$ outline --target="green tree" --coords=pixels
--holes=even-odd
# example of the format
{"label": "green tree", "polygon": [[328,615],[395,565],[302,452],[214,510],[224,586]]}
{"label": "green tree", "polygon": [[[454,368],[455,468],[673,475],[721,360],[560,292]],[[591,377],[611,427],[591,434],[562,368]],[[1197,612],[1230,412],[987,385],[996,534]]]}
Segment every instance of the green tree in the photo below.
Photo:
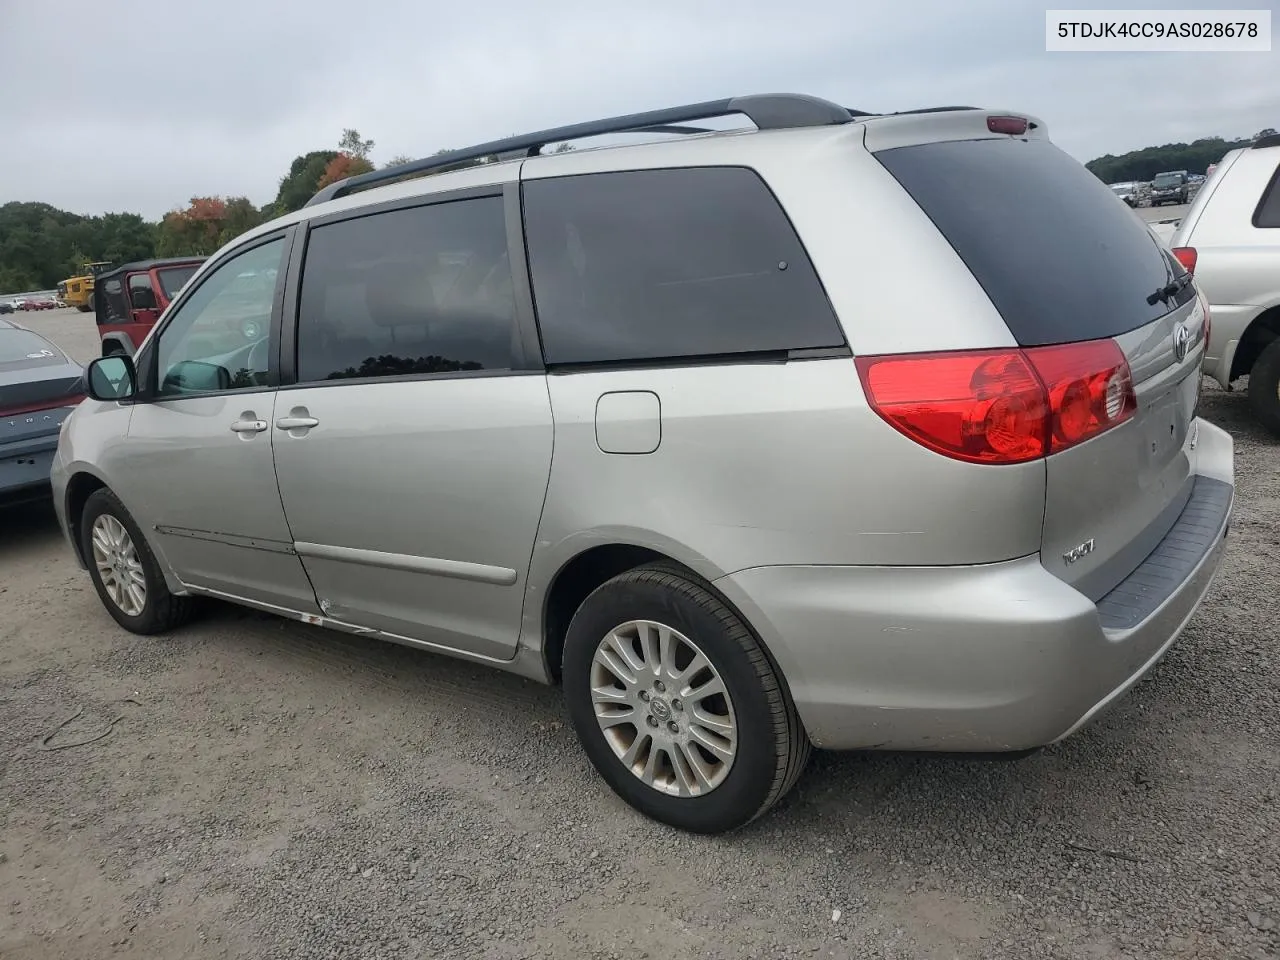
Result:
{"label": "green tree", "polygon": [[287,174],[281,179],[276,199],[266,210],[268,218],[301,209],[316,192],[318,183],[330,163],[340,154],[336,150],[319,150],[298,156],[294,159]]}
{"label": "green tree", "polygon": [[1203,174],[1208,166],[1221,160],[1224,154],[1233,149],[1249,145],[1251,140],[1227,141],[1220,137],[1206,137],[1189,143],[1176,143],[1148,147],[1118,156],[1108,154],[1086,163],[1086,167],[1104,182],[1149,181],[1160,171],[1185,170],[1191,173]]}
{"label": "green tree", "polygon": [[370,153],[375,145],[375,141],[362,139],[358,131],[354,129],[344,129],[338,148],[340,153],[344,153],[363,160],[368,160]]}

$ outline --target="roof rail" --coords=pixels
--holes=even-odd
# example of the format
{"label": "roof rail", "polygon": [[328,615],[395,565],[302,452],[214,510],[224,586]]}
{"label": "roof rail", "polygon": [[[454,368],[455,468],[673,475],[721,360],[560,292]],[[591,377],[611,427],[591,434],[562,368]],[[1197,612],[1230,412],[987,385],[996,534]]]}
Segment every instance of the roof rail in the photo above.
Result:
{"label": "roof rail", "polygon": [[686,126],[689,122],[739,114],[744,115],[761,130],[829,125],[849,122],[853,116],[867,115],[819,98],[796,94],[768,94],[723,99],[575,124],[489,142],[350,177],[321,189],[305,205],[311,206],[344,196],[357,189],[492,156],[511,155],[537,156],[543,147],[549,144],[616,133],[694,133],[711,132],[704,128]]}

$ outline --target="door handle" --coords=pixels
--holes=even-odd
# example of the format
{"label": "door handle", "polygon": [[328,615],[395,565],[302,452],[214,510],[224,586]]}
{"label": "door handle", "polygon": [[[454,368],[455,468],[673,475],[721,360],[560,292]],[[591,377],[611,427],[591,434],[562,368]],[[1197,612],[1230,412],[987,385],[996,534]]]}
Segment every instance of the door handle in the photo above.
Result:
{"label": "door handle", "polygon": [[265,420],[251,419],[243,419],[233,422],[230,429],[234,432],[242,434],[249,433],[259,433],[268,429],[269,424]]}
{"label": "door handle", "polygon": [[307,416],[290,416],[280,418],[276,420],[276,427],[283,430],[308,429],[315,427],[319,424],[319,420],[315,418]]}

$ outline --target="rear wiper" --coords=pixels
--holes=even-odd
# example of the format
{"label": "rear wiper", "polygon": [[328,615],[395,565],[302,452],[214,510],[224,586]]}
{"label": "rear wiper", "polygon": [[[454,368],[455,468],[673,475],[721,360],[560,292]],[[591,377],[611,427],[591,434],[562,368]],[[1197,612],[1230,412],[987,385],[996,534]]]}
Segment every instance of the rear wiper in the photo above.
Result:
{"label": "rear wiper", "polygon": [[1185,273],[1148,296],[1147,303],[1154,306],[1158,302],[1167,302],[1175,297],[1190,284],[1193,276],[1189,273]]}

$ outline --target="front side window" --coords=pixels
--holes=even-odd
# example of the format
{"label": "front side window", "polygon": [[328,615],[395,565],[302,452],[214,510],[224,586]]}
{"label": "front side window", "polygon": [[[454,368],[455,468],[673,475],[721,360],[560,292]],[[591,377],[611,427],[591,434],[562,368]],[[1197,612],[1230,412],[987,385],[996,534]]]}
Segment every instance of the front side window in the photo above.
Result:
{"label": "front side window", "polygon": [[306,382],[511,369],[516,360],[517,342],[514,293],[508,255],[503,204],[500,197],[483,197],[379,213],[317,227],[309,235],[301,285],[298,320],[298,380]]}
{"label": "front side window", "polygon": [[532,181],[524,185],[526,241],[546,362],[566,364],[729,356],[845,346],[844,336],[808,256],[783,210],[759,176],[746,168],[693,168],[602,173]]}
{"label": "front side window", "polygon": [[217,266],[182,305],[160,334],[157,345],[158,394],[162,396],[179,396],[187,394],[267,386],[270,354],[268,340],[276,277],[284,251],[284,239],[276,239],[237,255]]}

